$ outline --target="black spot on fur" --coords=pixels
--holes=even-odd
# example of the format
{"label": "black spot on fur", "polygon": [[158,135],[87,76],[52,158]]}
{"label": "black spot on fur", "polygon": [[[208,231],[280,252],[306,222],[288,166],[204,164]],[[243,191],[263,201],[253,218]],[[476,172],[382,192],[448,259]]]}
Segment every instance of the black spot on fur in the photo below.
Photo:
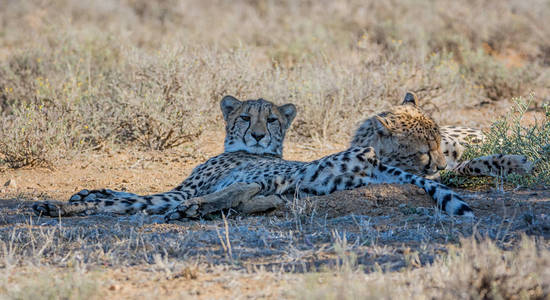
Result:
{"label": "black spot on fur", "polygon": [[341,164],[340,167],[340,171],[343,173],[347,172],[347,165],[345,164]]}
{"label": "black spot on fur", "polygon": [[310,179],[310,182],[312,182],[316,180],[319,175],[320,171],[320,168],[317,168],[315,172]]}
{"label": "black spot on fur", "polygon": [[436,187],[435,186],[431,186],[430,188],[429,186],[428,192],[431,197],[433,197],[436,191]]}
{"label": "black spot on fur", "polygon": [[463,215],[467,212],[472,212],[472,210],[468,205],[462,204],[459,209],[455,212],[458,215]]}
{"label": "black spot on fur", "polygon": [[355,166],[352,170],[353,173],[358,173],[361,169],[359,166]]}
{"label": "black spot on fur", "polygon": [[114,205],[114,201],[108,200],[104,202],[105,207],[106,206],[110,206]]}
{"label": "black spot on fur", "polygon": [[442,201],[441,204],[441,209],[444,211],[446,211],[446,207],[448,202],[452,200],[452,195],[450,194],[448,194],[444,196]]}
{"label": "black spot on fur", "polygon": [[387,167],[385,165],[381,164],[380,163],[378,167],[379,171],[383,172],[387,170]]}

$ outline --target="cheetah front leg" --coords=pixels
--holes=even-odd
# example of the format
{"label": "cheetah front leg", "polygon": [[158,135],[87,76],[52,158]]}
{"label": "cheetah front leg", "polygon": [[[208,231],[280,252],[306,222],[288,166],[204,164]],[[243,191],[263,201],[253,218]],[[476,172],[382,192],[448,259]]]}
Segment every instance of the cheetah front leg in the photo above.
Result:
{"label": "cheetah front leg", "polygon": [[213,193],[202,196],[192,198],[187,201],[168,211],[165,215],[165,222],[190,218],[199,218],[211,213],[231,208],[241,213],[247,214],[266,211],[270,209],[276,208],[283,204],[281,197],[275,194],[266,196],[261,195],[257,195],[261,189],[260,185],[256,183],[247,183],[237,182],[223,189]]}
{"label": "cheetah front leg", "polygon": [[[68,202],[54,201],[37,202],[32,207],[35,213],[40,216],[46,216],[55,217],[62,216],[87,215],[99,213],[110,213],[127,215],[142,212],[149,214],[162,214],[193,196],[196,191],[188,189],[182,189],[159,194],[143,196],[122,192],[124,194],[106,194],[105,198],[102,198],[103,193],[94,193],[95,197],[85,197],[81,199],[77,199],[73,196]],[[116,197],[116,195],[126,196],[121,198]]]}
{"label": "cheetah front leg", "polygon": [[516,174],[527,174],[531,172],[533,167],[533,163],[529,161],[526,156],[520,155],[494,154],[480,157],[465,161],[462,161],[462,156],[465,152],[465,148],[471,145],[478,144],[486,139],[482,131],[475,129],[457,126],[443,126],[440,128],[442,139],[441,148],[446,158],[447,164],[447,169],[464,176],[493,176],[493,177],[515,173]]}
{"label": "cheetah front leg", "polygon": [[511,174],[513,173],[518,174],[528,174],[532,171],[533,165],[524,155],[510,155],[497,154],[493,155],[483,156],[462,162],[451,170],[460,175],[469,176],[493,176],[493,177]]}
{"label": "cheetah front leg", "polygon": [[165,220],[167,221],[178,220],[188,218],[196,218],[217,211],[234,207],[239,203],[248,201],[261,190],[260,184],[250,183],[243,183],[239,182],[230,185],[224,189],[202,196],[192,198],[170,210],[165,215]]}
{"label": "cheetah front leg", "polygon": [[131,193],[106,189],[102,189],[90,190],[84,189],[70,197],[69,202],[55,201],[36,202],[32,208],[37,215],[44,216],[58,217],[59,216],[72,216],[82,214],[92,214],[98,212],[98,208],[100,207],[99,202],[104,201],[111,201],[114,203],[115,199],[119,200],[132,197],[138,197],[138,195]]}

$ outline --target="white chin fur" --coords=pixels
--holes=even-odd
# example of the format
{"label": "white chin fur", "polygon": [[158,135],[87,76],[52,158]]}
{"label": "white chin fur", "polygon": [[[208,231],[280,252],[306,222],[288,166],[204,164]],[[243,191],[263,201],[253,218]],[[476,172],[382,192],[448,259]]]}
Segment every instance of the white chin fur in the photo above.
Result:
{"label": "white chin fur", "polygon": [[249,153],[258,154],[265,154],[280,155],[277,153],[275,153],[269,149],[259,146],[254,146],[250,147],[245,145],[241,143],[237,144],[231,145],[225,145],[225,152],[230,152],[245,151]]}

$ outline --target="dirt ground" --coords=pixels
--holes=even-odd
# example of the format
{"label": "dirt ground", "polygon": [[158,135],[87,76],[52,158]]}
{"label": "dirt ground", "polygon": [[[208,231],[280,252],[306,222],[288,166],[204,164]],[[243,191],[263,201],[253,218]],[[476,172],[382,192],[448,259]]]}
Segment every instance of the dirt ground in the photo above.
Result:
{"label": "dirt ground", "polygon": [[[30,207],[34,201],[47,199],[64,200],[79,189],[107,187],[145,194],[168,190],[182,181],[195,165],[222,150],[218,132],[202,136],[195,146],[198,151],[182,154],[176,151],[152,152],[101,150],[89,152],[58,163],[55,168],[4,170],[0,173],[0,232],[7,271],[4,280],[15,281],[22,276],[55,277],[64,274],[79,282],[74,286],[83,287],[82,282],[89,282],[94,295],[122,298],[177,297],[188,296],[207,299],[218,298],[281,298],[294,297],[288,291],[304,273],[337,268],[343,259],[338,251],[340,246],[353,255],[355,263],[368,273],[380,270],[389,272],[431,264],[438,255],[444,254],[463,237],[490,238],[504,248],[516,245],[523,235],[536,236],[547,248],[550,235],[550,190],[515,190],[497,191],[489,187],[481,191],[459,191],[473,208],[476,216],[474,220],[450,217],[435,210],[429,197],[417,187],[384,184],[295,201],[280,210],[263,215],[244,217],[230,211],[226,224],[220,214],[207,219],[163,224],[160,216],[124,216],[104,215],[55,219],[34,217]],[[306,146],[289,143],[286,149],[286,159],[312,159],[343,149],[345,145]],[[19,258],[35,264],[10,266],[9,257],[15,261]],[[87,290],[78,290],[83,296]]]}

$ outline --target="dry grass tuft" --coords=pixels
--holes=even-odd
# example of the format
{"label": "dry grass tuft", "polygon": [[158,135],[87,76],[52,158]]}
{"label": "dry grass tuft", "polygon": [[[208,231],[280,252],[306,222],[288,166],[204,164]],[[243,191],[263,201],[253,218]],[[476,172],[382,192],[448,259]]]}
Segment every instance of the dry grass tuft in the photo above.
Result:
{"label": "dry grass tuft", "polygon": [[[550,261],[550,254],[547,249],[539,247],[533,239],[524,237],[517,248],[506,250],[501,249],[489,240],[479,242],[472,238],[461,240],[461,246],[450,250],[448,255],[440,256],[432,265],[419,269],[414,268],[400,272],[374,272],[369,274],[348,269],[336,272],[309,274],[304,281],[300,281],[295,289],[295,297],[303,299],[427,299],[546,299],[550,293],[549,271]],[[418,263],[418,253],[410,253],[413,262]]]}

